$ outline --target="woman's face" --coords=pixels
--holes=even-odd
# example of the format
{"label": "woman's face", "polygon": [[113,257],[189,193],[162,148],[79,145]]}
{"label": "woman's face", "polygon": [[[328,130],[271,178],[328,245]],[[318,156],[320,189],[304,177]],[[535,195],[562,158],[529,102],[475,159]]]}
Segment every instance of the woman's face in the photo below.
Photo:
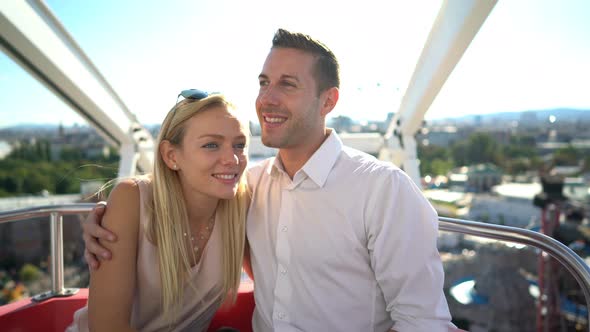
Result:
{"label": "woman's face", "polygon": [[247,141],[246,132],[239,121],[225,107],[218,105],[202,111],[196,114],[186,122],[185,134],[181,144],[175,150],[178,172],[185,195],[202,195],[222,199],[230,199],[234,197],[237,191],[239,180],[245,170],[247,163],[246,145]]}

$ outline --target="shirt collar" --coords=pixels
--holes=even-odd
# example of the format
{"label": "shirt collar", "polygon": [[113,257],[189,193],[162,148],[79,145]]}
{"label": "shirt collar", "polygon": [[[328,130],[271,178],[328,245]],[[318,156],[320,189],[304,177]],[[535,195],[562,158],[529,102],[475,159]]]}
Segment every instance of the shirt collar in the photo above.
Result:
{"label": "shirt collar", "polygon": [[302,169],[309,177],[313,181],[320,187],[323,187],[331,170],[335,164],[342,149],[342,142],[336,133],[336,131],[332,129],[328,129],[329,135],[318,149],[305,164]]}
{"label": "shirt collar", "polygon": [[[336,162],[343,146],[342,142],[335,130],[328,128],[329,135],[301,169],[314,183],[320,187],[323,187],[331,170]],[[266,172],[273,177],[285,172],[279,155],[277,154],[272,162],[268,166]]]}

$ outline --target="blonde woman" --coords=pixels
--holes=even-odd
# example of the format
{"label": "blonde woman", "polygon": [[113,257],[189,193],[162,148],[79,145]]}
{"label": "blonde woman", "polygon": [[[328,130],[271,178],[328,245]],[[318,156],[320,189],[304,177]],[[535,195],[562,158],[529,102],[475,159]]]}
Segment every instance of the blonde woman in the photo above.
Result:
{"label": "blonde woman", "polygon": [[245,238],[245,220],[249,197],[243,173],[247,163],[248,128],[238,120],[233,107],[221,94],[211,95],[199,90],[185,90],[180,94],[186,98],[174,106],[163,122],[157,142],[158,152],[155,157],[154,174],[122,181],[111,192],[103,224],[119,236],[117,243],[100,242],[112,252],[112,260],[103,261],[100,269],[91,271],[88,306],[76,312],[69,331],[161,331],[205,331],[216,311],[224,300],[235,300],[240,280]]}

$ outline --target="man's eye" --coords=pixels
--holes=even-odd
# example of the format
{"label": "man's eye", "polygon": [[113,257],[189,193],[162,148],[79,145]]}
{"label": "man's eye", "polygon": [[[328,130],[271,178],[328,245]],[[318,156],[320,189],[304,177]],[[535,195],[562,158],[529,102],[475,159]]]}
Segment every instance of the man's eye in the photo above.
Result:
{"label": "man's eye", "polygon": [[288,81],[284,81],[281,83],[283,86],[290,87],[294,87],[297,86],[293,83]]}
{"label": "man's eye", "polygon": [[201,147],[208,149],[213,149],[218,147],[217,143],[208,143],[204,145]]}
{"label": "man's eye", "polygon": [[259,82],[259,86],[262,87],[266,86],[268,85],[268,81],[264,80],[260,81]]}

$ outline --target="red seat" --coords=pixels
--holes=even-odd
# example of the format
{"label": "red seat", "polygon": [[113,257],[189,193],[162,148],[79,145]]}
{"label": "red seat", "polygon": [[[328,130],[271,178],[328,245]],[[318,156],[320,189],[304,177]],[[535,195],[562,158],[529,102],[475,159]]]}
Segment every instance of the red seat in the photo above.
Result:
{"label": "red seat", "polygon": [[30,298],[5,305],[0,307],[0,329],[5,332],[44,331],[58,331],[63,332],[68,325],[72,322],[73,314],[76,310],[86,305],[88,294],[88,289],[81,289],[78,293],[69,297],[52,298],[38,303],[32,302]]}
{"label": "red seat", "polygon": [[[48,332],[55,331],[63,332],[72,321],[73,315],[76,310],[86,305],[88,294],[88,289],[81,289],[78,293],[70,297],[54,298],[38,303],[32,302],[30,298],[5,305],[0,307],[0,331],[5,332],[46,331]],[[232,327],[244,332],[252,332],[251,321],[254,308],[253,286],[251,282],[242,282],[236,303],[232,307],[220,309],[216,314],[210,326],[209,331],[214,331],[221,327]]]}
{"label": "red seat", "polygon": [[213,332],[222,327],[232,327],[239,330],[241,332],[252,332],[252,326],[251,324],[254,307],[253,284],[252,282],[242,282],[235,305],[228,308],[223,307],[219,309],[212,321],[208,330],[208,331]]}

